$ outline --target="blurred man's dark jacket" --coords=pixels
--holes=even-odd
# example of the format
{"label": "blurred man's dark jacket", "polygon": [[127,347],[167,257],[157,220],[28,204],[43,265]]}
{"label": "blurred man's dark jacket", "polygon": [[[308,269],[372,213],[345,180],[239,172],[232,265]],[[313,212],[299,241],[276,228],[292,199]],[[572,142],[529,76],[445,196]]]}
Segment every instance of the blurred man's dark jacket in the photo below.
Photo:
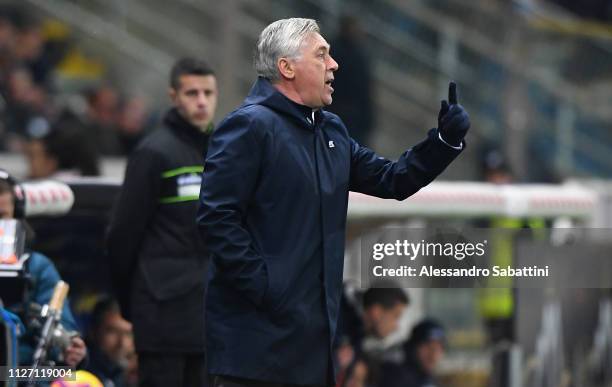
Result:
{"label": "blurred man's dark jacket", "polygon": [[108,250],[114,282],[123,313],[134,325],[136,351],[204,352],[204,306],[205,282],[208,254],[195,222],[202,168],[209,136],[187,122],[174,108],[166,115],[163,126],[144,139],[130,157],[123,186],[115,208],[108,235]]}

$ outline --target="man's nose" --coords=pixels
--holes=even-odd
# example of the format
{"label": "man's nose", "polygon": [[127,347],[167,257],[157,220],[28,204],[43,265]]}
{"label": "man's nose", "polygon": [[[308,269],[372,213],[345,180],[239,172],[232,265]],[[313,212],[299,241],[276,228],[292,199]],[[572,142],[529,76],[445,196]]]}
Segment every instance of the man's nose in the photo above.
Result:
{"label": "man's nose", "polygon": [[204,93],[200,93],[199,95],[198,93],[198,98],[197,102],[199,106],[206,106],[208,98],[207,97]]}
{"label": "man's nose", "polygon": [[329,66],[329,70],[333,71],[337,71],[339,67],[339,65],[330,55],[330,62],[328,68]]}

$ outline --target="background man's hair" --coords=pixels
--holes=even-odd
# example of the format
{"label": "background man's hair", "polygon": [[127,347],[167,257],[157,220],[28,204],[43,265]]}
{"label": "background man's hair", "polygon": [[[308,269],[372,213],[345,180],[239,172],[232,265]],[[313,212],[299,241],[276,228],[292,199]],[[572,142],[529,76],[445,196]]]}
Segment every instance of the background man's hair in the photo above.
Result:
{"label": "background man's hair", "polygon": [[446,334],[443,325],[435,319],[426,318],[413,327],[409,340],[403,345],[406,351],[414,350],[418,346],[432,340],[438,340],[444,345],[446,345]]}
{"label": "background man's hair", "polygon": [[381,305],[383,308],[388,309],[392,308],[399,304],[409,305],[409,300],[408,296],[401,288],[395,287],[370,287],[363,295],[363,306],[365,310],[374,305]]}
{"label": "background man's hair", "polygon": [[59,170],[64,170],[76,169],[82,176],[96,176],[100,175],[98,155],[92,138],[88,137],[86,133],[81,128],[69,125],[57,125],[51,129],[49,133],[39,139],[43,144],[46,153],[57,160]]}
{"label": "background man's hair", "polygon": [[180,59],[176,61],[171,70],[170,75],[170,86],[176,90],[180,87],[180,77],[184,75],[198,75],[202,76],[215,75],[212,69],[205,61],[198,59],[190,57],[186,57]]}
{"label": "background man's hair", "polygon": [[120,314],[120,307],[118,302],[113,298],[109,296],[103,296],[95,305],[91,317],[90,329],[91,335],[95,336],[98,332],[104,321],[107,315],[112,314]]}
{"label": "background man's hair", "polygon": [[260,34],[255,51],[254,58],[254,65],[257,75],[265,78],[271,81],[278,81],[280,77],[277,66],[278,59],[282,57],[293,58],[298,57],[302,44],[306,37],[312,33],[319,33],[320,29],[316,21],[312,19],[300,18],[290,18],[276,21],[267,26]]}

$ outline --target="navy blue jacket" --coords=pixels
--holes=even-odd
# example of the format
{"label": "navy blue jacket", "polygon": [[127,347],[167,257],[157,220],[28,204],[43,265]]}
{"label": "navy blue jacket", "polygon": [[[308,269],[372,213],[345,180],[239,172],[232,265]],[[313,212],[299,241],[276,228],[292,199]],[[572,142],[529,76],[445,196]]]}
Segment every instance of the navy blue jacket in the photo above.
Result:
{"label": "navy blue jacket", "polygon": [[460,152],[441,142],[436,130],[430,130],[427,139],[406,152],[395,162],[383,158],[352,140],[339,116],[318,109],[312,124],[310,109],[292,102],[273,87],[269,81],[259,77],[242,106],[227,116],[213,134],[204,168],[197,222],[211,252],[206,311],[208,365],[210,373],[272,382],[311,385],[333,384],[334,372],[331,349],[335,337],[341,295],[348,194],[350,190],[384,198],[405,199],[433,180]]}

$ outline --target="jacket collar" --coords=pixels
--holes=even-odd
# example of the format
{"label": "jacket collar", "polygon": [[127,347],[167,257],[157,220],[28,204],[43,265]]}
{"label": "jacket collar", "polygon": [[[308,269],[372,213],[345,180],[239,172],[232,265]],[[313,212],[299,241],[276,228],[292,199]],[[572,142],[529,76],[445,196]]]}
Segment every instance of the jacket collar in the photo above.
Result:
{"label": "jacket collar", "polygon": [[[256,80],[242,106],[257,105],[263,105],[283,115],[299,124],[300,127],[312,130],[313,126],[311,122],[312,118],[312,108],[297,103],[291,100],[284,95],[273,86],[270,81],[262,77],[258,77],[257,82]],[[321,109],[315,110],[315,122],[319,123],[324,117]]]}
{"label": "jacket collar", "polygon": [[180,137],[186,140],[187,142],[195,144],[200,150],[207,145],[209,134],[204,133],[198,128],[192,125],[179,114],[176,108],[171,108],[165,115],[163,119],[164,124],[170,128]]}

